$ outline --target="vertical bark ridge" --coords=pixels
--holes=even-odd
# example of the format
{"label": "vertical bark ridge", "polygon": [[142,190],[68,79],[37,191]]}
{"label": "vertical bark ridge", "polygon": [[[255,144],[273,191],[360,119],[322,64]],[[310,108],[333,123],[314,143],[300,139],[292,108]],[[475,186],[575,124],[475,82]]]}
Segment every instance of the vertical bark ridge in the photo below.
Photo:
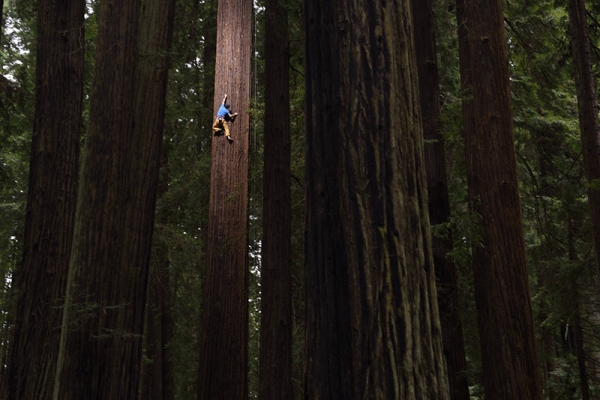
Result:
{"label": "vertical bark ridge", "polygon": [[429,233],[420,119],[410,9],[408,1],[366,2],[359,0],[341,3],[306,2],[307,59],[307,238],[308,338],[307,397],[320,399],[355,398],[447,398],[444,364],[441,354],[441,338]]}

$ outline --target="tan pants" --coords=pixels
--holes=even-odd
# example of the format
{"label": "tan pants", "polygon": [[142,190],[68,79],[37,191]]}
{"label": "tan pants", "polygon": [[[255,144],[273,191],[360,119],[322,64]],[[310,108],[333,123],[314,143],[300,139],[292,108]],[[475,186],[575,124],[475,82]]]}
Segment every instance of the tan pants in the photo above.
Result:
{"label": "tan pants", "polygon": [[228,138],[230,135],[230,133],[227,121],[223,118],[221,118],[217,117],[214,122],[212,128],[213,131],[217,132],[223,130],[225,131],[225,134]]}

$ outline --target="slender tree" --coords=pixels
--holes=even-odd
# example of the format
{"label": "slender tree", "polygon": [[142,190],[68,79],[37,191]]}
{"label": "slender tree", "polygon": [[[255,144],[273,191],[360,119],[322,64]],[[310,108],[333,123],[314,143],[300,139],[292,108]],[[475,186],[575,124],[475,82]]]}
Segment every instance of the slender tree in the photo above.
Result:
{"label": "slender tree", "polygon": [[[144,189],[148,195],[138,207],[146,213],[153,213],[157,193],[164,195],[168,188],[168,179],[157,184],[165,112],[169,62],[168,56],[172,42],[175,7],[175,0],[151,0],[146,2],[142,10],[136,92],[137,93],[134,129],[134,147],[145,151],[139,151],[135,170],[137,175],[134,179],[147,183]],[[149,281],[145,331],[146,347],[146,357],[152,361],[144,373],[140,395],[140,400],[173,400],[175,392],[173,377],[173,361],[168,347],[171,343],[173,334],[171,311],[168,251],[163,244],[157,244],[154,253],[154,270]],[[149,173],[149,179],[144,178]]]}
{"label": "slender tree", "polygon": [[525,252],[525,247],[516,166],[511,107],[507,49],[504,29],[502,0],[466,0],[466,23],[470,52],[470,75],[472,79],[472,110],[473,120],[472,145],[467,141],[468,162],[472,162],[472,181],[476,182],[476,198],[481,215],[482,233],[481,253],[474,264],[475,288],[482,357],[483,379],[486,397],[490,399],[512,399],[517,398],[542,399],[542,386],[536,345]]}
{"label": "slender tree", "polygon": [[83,80],[83,26],[85,0],[66,2],[55,0],[40,0],[38,4],[36,86],[36,105],[29,178],[29,186],[22,267],[15,276],[14,285],[18,298],[12,344],[7,385],[9,399],[50,399],[52,395],[60,335],[62,312],[61,304],[65,294],[75,215],[79,144],[82,116]]}
{"label": "slender tree", "polygon": [[170,349],[173,339],[173,320],[171,310],[171,301],[168,250],[166,244],[159,244],[154,246],[152,268],[150,273],[146,316],[146,322],[144,331],[145,343],[145,355],[149,362],[143,366],[142,380],[139,400],[173,400],[175,393],[172,353]]}
{"label": "slender tree", "polygon": [[4,7],[4,0],[0,0],[0,46],[1,46],[4,40],[4,28],[5,24]]}
{"label": "slender tree", "polygon": [[291,198],[289,90],[288,18],[287,11],[279,0],[267,0],[265,14],[265,72],[264,163],[263,194],[263,232],[261,266],[261,308],[259,394],[260,399],[284,400],[293,398],[292,383],[292,310],[291,269]]}
{"label": "slender tree", "polygon": [[[165,53],[155,49],[145,41],[141,48],[143,56],[153,61],[142,60],[136,79],[140,9],[139,0],[129,2],[111,1],[101,2],[98,11],[98,34],[88,129],[79,192],[68,288],[59,356],[59,371],[56,378],[55,399],[132,399],[137,397],[141,365],[142,331],[156,192],[166,69]],[[159,25],[153,19],[146,31],[150,35],[168,35],[170,27]],[[161,2],[166,8],[161,12],[168,14],[170,2]],[[148,84],[154,81],[158,86]]]}
{"label": "slender tree", "polygon": [[[150,399],[152,395],[161,400],[170,400],[175,398],[175,381],[173,351],[174,329],[172,285],[171,280],[171,262],[169,258],[169,247],[168,242],[161,242],[155,235],[151,263],[151,275],[149,281],[149,289],[146,316],[146,326],[144,330],[146,341],[146,355],[151,360],[142,379],[142,386],[139,399],[143,400]],[[162,172],[157,195],[159,199],[167,195],[170,184],[169,155],[163,145],[161,168]],[[157,223],[166,222],[171,211],[157,212]]]}
{"label": "slender tree", "polygon": [[581,325],[580,306],[579,299],[575,299],[575,304],[576,308],[573,321],[573,329],[575,346],[575,350],[577,357],[579,376],[579,381],[581,393],[581,400],[590,400],[590,379],[588,375],[586,364],[586,356],[584,348],[584,336],[583,329]]}
{"label": "slender tree", "polygon": [[226,93],[232,110],[240,114],[230,126],[233,142],[229,143],[224,136],[214,136],[212,144],[211,174],[206,267],[203,300],[203,313],[198,388],[198,399],[246,399],[247,381],[248,301],[247,297],[248,261],[247,217],[249,166],[249,120],[252,42],[252,2],[248,0],[220,0],[218,5],[214,108],[215,112]]}
{"label": "slender tree", "polygon": [[[581,400],[590,400],[590,384],[586,364],[586,353],[584,347],[584,334],[581,323],[582,306],[581,297],[579,293],[580,290],[575,280],[569,289],[570,295],[567,301],[573,311],[572,322],[572,326],[567,328],[567,336],[570,332],[571,336],[568,343],[571,350],[576,354],[579,374],[579,384],[581,392]],[[575,261],[578,259],[574,243],[574,223],[570,215],[568,218],[568,234],[567,238],[568,256],[570,261]]]}
{"label": "slender tree", "polygon": [[217,0],[209,0],[204,3],[205,16],[203,20],[204,26],[203,34],[204,38],[202,49],[202,64],[204,68],[202,87],[202,107],[200,115],[200,126],[203,130],[199,135],[199,142],[207,142],[205,133],[212,125],[214,116],[213,107],[213,100],[215,96],[214,89],[214,85],[216,49],[216,37],[217,31],[216,27],[217,13]]}
{"label": "slender tree", "polygon": [[[443,135],[440,131],[440,101],[438,67],[433,12],[433,0],[412,0],[411,4],[414,18],[416,55],[419,78],[420,99],[425,145],[425,162],[427,174],[428,207],[430,223],[434,226],[445,223],[449,220],[450,210]],[[452,238],[432,235],[433,255],[437,280],[438,302],[442,327],[444,353],[448,368],[450,398],[456,400],[470,398],[466,373],[467,368],[462,327],[459,311],[458,283],[456,268],[449,255],[453,248]]]}
{"label": "slender tree", "polygon": [[596,94],[596,86],[590,50],[590,41],[584,0],[567,0],[567,6],[569,17],[569,26],[576,85],[579,117],[579,123],[582,143],[584,168],[588,184],[588,202],[591,214],[592,228],[592,234],[596,263],[600,272],[600,126],[598,118],[599,109]]}
{"label": "slender tree", "polygon": [[305,3],[307,105],[306,203],[307,325],[307,358],[306,397],[317,399],[414,398],[449,398],[437,302],[427,207],[427,198],[416,64],[412,36],[412,20],[409,0],[388,2],[360,0],[337,2],[310,0]]}
{"label": "slender tree", "polygon": [[[539,172],[535,182],[540,205],[539,210],[544,214],[540,217],[539,228],[542,238],[541,253],[539,257],[546,257],[550,260],[564,259],[564,250],[554,238],[561,237],[558,230],[560,227],[551,222],[548,212],[547,199],[552,202],[561,199],[560,190],[554,183],[560,178],[558,169],[555,163],[563,150],[567,145],[564,140],[564,136],[558,134],[549,126],[544,125],[538,129],[533,129],[532,138],[536,146],[538,164],[537,168]],[[553,373],[557,368],[557,357],[555,337],[556,326],[552,324],[544,324],[555,310],[544,299],[540,299],[540,310],[537,314],[536,322],[538,329],[541,360],[543,364],[542,377],[547,398],[552,400],[558,397],[557,385],[560,379]],[[537,292],[543,292],[548,290],[546,285],[551,278],[550,268],[541,266],[536,269]],[[537,257],[532,251],[532,259]]]}

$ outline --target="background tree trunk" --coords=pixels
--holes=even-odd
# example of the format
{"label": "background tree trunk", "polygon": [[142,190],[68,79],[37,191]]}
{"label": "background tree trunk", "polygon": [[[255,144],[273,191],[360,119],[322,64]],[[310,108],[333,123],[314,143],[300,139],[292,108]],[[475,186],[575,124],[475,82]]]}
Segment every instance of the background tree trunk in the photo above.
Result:
{"label": "background tree trunk", "polygon": [[[434,226],[448,222],[450,214],[450,207],[446,169],[446,160],[444,148],[444,139],[440,132],[441,128],[440,115],[440,97],[433,10],[433,0],[411,0],[414,19],[416,56],[419,79],[420,101],[423,125],[423,135],[426,142],[424,155],[427,173],[428,205],[430,224]],[[451,236],[443,237],[433,234],[432,239],[433,256],[437,280],[438,302],[443,334],[443,348],[448,370],[450,398],[454,400],[470,398],[466,373],[467,365],[466,361],[462,328],[459,311],[458,284],[456,268],[449,255],[453,248]]]}
{"label": "background tree trunk", "polygon": [[482,249],[486,262],[474,264],[475,280],[475,291],[478,313],[484,383],[486,399],[542,399],[541,377],[537,353],[525,254],[525,246],[517,178],[508,69],[508,60],[501,0],[468,0],[466,4],[473,86],[474,147],[467,147],[467,151],[474,151],[474,174],[477,184],[482,221]]}
{"label": "background tree trunk", "polygon": [[79,146],[81,131],[83,87],[83,29],[85,0],[75,0],[68,2],[53,0],[40,0],[38,4],[36,86],[36,106],[30,167],[28,200],[25,227],[23,264],[14,282],[18,300],[7,384],[9,399],[36,400],[50,399],[52,395],[60,335],[61,322],[73,233],[76,205]]}
{"label": "background tree trunk", "polygon": [[412,40],[412,19],[408,0],[390,2],[355,0],[342,3],[307,0],[306,5],[306,118],[307,124],[306,193],[307,335],[307,360],[306,397],[317,399],[410,398],[449,398],[437,303],[427,207],[427,199],[415,56]]}
{"label": "background tree trunk", "polygon": [[153,271],[150,275],[146,314],[146,323],[144,332],[145,340],[145,355],[150,364],[144,365],[139,400],[173,400],[175,394],[172,353],[170,349],[173,338],[173,322],[171,312],[171,299],[169,269],[168,250],[165,245],[157,245],[154,253]]}
{"label": "background tree trunk", "polygon": [[[573,326],[574,338],[576,350],[578,365],[580,383],[581,393],[581,400],[590,400],[590,391],[589,380],[585,361],[586,359],[586,354],[584,348],[584,338],[579,311],[577,310],[574,317]],[[576,298],[576,306],[579,307],[579,302]]]}
{"label": "background tree trunk", "polygon": [[[145,300],[156,193],[164,100],[164,82],[167,64],[163,53],[150,51],[145,40],[140,48],[144,57],[152,59],[149,64],[140,62],[139,80],[136,79],[136,59],[138,55],[138,28],[140,17],[140,1],[129,2],[108,1],[100,3],[98,13],[98,34],[86,148],[80,185],[66,309],[61,340],[60,360],[64,369],[56,376],[60,384],[55,391],[55,399],[134,399],[138,393]],[[155,24],[146,18],[151,35],[169,35],[170,27]],[[140,90],[136,97],[136,82]],[[148,85],[149,80],[158,86]]]}
{"label": "background tree trunk", "polygon": [[598,104],[596,96],[596,86],[590,51],[590,41],[584,0],[567,0],[567,6],[569,17],[569,26],[577,92],[580,131],[581,133],[584,167],[587,180],[590,185],[588,189],[588,200],[591,216],[593,241],[596,264],[600,272],[600,126],[598,122]]}
{"label": "background tree trunk", "polygon": [[216,38],[217,30],[215,26],[217,19],[217,0],[209,0],[204,2],[204,8],[208,10],[205,19],[205,27],[202,32],[204,39],[204,43],[202,57],[202,64],[204,67],[204,73],[202,79],[202,108],[200,112],[200,127],[202,131],[199,134],[199,143],[206,144],[210,143],[210,138],[207,139],[206,131],[210,131],[215,117],[213,110],[213,106],[215,79]]}
{"label": "background tree trunk", "polygon": [[265,14],[265,78],[264,158],[263,201],[263,228],[261,276],[261,306],[259,396],[262,400],[284,400],[293,398],[292,381],[292,335],[291,224],[290,118],[288,32],[288,12],[278,0],[267,0]]}
{"label": "background tree trunk", "polygon": [[[531,139],[535,143],[537,156],[537,169],[539,173],[537,180],[539,188],[536,194],[542,206],[544,213],[539,222],[543,237],[541,245],[542,253],[550,260],[565,259],[565,249],[561,246],[557,246],[557,241],[552,239],[560,236],[560,232],[555,224],[550,223],[546,202],[561,198],[561,194],[554,182],[561,178],[559,167],[556,163],[567,144],[563,137],[553,130],[544,126],[533,131]],[[536,326],[540,340],[538,341],[542,365],[542,376],[547,400],[553,400],[559,398],[559,391],[560,379],[554,372],[557,368],[557,358],[555,335],[557,329],[555,325],[545,323],[552,315],[552,305],[546,301],[539,301],[536,319]],[[550,267],[543,265],[535,265],[536,291],[541,292],[548,290],[547,283],[552,281],[552,270],[557,270],[554,266]],[[536,257],[534,249],[530,255],[533,259],[542,257]],[[566,242],[571,245],[572,239]],[[575,250],[571,256],[575,257]],[[569,233],[568,238],[573,237]],[[566,303],[566,308],[570,308]]]}
{"label": "background tree trunk", "polygon": [[4,0],[0,0],[0,46],[2,46],[4,41],[5,24],[4,7]]}
{"label": "background tree trunk", "polygon": [[[584,348],[584,333],[581,324],[582,321],[581,316],[583,307],[580,300],[579,287],[576,280],[569,286],[569,294],[565,300],[573,311],[571,324],[573,325],[568,330],[567,336],[571,333],[572,337],[568,339],[571,352],[574,352],[577,358],[577,363],[579,379],[579,385],[581,392],[581,400],[590,400],[590,394],[589,377],[586,366],[586,352]],[[577,252],[574,241],[574,224],[573,220],[569,215],[568,220],[568,234],[567,238],[568,254],[569,261],[575,261],[578,259]]]}
{"label": "background tree trunk", "polygon": [[248,308],[247,302],[248,256],[247,221],[249,167],[249,122],[252,39],[252,2],[248,0],[220,0],[218,6],[214,114],[226,93],[233,112],[239,112],[239,116],[230,126],[233,143],[228,143],[224,136],[213,136],[212,149],[207,255],[203,308],[203,329],[201,341],[199,375],[199,399],[224,398],[234,400],[247,398],[247,370]]}
{"label": "background tree trunk", "polygon": [[[169,62],[168,56],[171,46],[175,9],[175,0],[148,0],[142,10],[138,67],[134,145],[143,148],[145,142],[152,151],[138,155],[137,180],[148,182],[147,193],[147,203],[140,205],[140,209],[153,213],[157,194],[163,195],[168,190],[168,178],[161,182],[157,182],[161,156],[164,152],[162,145]],[[147,346],[146,355],[152,362],[142,379],[141,400],[170,400],[174,398],[173,365],[168,345],[172,343],[173,327],[171,311],[168,250],[164,244],[155,245],[155,269],[149,281],[145,334]],[[144,179],[149,170],[151,179]]]}

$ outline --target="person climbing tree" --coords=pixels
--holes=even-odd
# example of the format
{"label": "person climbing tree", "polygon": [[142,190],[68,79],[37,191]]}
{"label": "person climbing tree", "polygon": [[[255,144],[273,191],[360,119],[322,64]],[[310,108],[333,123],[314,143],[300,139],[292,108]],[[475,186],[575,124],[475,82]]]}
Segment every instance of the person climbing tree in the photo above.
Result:
{"label": "person climbing tree", "polygon": [[233,143],[233,139],[231,137],[227,121],[233,122],[238,113],[231,113],[229,104],[226,104],[227,96],[225,93],[224,98],[217,112],[216,118],[213,124],[212,128],[216,135],[221,135],[224,130],[227,140]]}

